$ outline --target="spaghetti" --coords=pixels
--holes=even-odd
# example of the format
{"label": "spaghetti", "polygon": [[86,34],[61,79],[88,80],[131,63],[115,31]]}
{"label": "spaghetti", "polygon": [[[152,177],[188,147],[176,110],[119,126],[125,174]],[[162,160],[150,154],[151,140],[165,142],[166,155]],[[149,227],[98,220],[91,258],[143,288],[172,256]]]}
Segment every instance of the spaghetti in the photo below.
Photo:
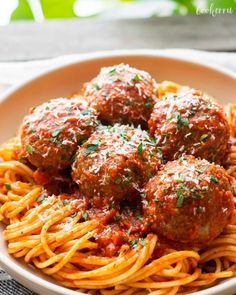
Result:
{"label": "spaghetti", "polygon": [[[45,189],[43,185],[36,184],[34,178],[34,171],[27,165],[15,160],[15,154],[20,148],[19,138],[15,138],[1,146],[0,155],[4,161],[0,163],[0,220],[5,223],[4,238],[8,244],[8,252],[16,258],[23,258],[25,262],[33,265],[44,273],[51,276],[62,285],[84,293],[93,294],[112,295],[121,294],[126,295],[135,294],[139,295],[148,294],[154,295],[169,294],[187,294],[213,285],[220,279],[230,278],[236,276],[236,209],[234,212],[231,224],[227,225],[221,234],[201,251],[168,249],[167,253],[157,258],[152,258],[159,239],[157,234],[148,234],[145,239],[135,245],[124,244],[116,256],[109,257],[102,254],[99,250],[99,245],[96,241],[96,236],[99,231],[99,222],[95,219],[86,220],[83,209],[78,210],[77,200],[65,202],[63,196],[55,195],[44,196]],[[236,148],[233,144],[228,159],[228,173],[236,178]],[[235,136],[236,105],[231,105],[228,109],[228,119],[233,136]]]}
{"label": "spaghetti", "polygon": [[[31,263],[41,270],[46,274],[50,275],[63,285],[90,294],[95,294],[99,287],[101,294],[164,294],[189,293],[211,285],[218,279],[233,277],[236,273],[236,210],[234,214],[234,222],[226,227],[223,233],[200,253],[193,251],[178,251],[170,250],[170,253],[154,260],[151,259],[158,237],[151,234],[147,236],[145,246],[140,245],[133,249],[126,245],[122,249],[118,257],[109,258],[94,255],[93,251],[99,246],[90,239],[95,235],[98,225],[95,220],[81,222],[81,213],[75,215],[70,203],[64,207],[56,196],[52,196],[40,205],[37,201],[43,188],[33,183],[33,171],[23,164],[16,161],[0,163],[1,179],[1,187],[0,200],[2,204],[0,218],[7,224],[4,237],[8,243],[8,252],[17,258],[24,257],[25,263]],[[203,268],[208,269],[208,273],[201,272]],[[208,262],[214,262],[209,267]]]}

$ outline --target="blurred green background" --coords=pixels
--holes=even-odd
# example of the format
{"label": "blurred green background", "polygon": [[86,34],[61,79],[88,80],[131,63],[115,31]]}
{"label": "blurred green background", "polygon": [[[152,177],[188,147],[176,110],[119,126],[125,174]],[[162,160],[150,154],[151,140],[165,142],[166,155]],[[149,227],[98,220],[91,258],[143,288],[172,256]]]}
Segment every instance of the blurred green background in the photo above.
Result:
{"label": "blurred green background", "polygon": [[0,0],[0,24],[5,25],[12,21],[21,20],[33,20],[40,22],[48,19],[83,18],[103,18],[107,19],[126,18],[144,18],[156,16],[168,16],[178,14],[182,15],[191,14],[196,14],[197,8],[206,9],[211,7],[211,9],[221,8],[230,9],[236,12],[236,0]]}

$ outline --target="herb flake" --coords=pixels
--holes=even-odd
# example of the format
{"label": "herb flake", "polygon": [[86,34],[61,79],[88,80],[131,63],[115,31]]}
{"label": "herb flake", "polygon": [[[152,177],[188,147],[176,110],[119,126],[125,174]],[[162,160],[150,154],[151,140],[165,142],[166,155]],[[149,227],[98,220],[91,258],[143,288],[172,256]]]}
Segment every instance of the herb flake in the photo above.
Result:
{"label": "herb flake", "polygon": [[141,80],[139,75],[136,74],[133,79],[136,83],[137,82]]}
{"label": "herb flake", "polygon": [[181,208],[183,206],[184,198],[183,192],[181,188],[178,188],[177,193],[177,197],[178,197],[176,205],[176,208]]}
{"label": "herb flake", "polygon": [[175,112],[174,115],[175,121],[176,119],[177,126],[177,130],[180,130],[182,125],[187,126],[189,126],[189,123],[187,118],[182,118],[182,116],[179,112]]}
{"label": "herb flake", "polygon": [[34,150],[32,146],[28,144],[27,144],[25,148],[28,153],[31,154],[32,154]]}
{"label": "herb flake", "polygon": [[121,178],[117,178],[116,180],[115,178],[115,184],[120,184],[122,180]]}
{"label": "herb flake", "polygon": [[7,183],[5,183],[5,187],[7,190],[11,190],[11,184]]}
{"label": "herb flake", "polygon": [[146,246],[147,244],[146,240],[142,238],[141,239],[140,237],[139,242],[142,246]]}
{"label": "herb flake", "polygon": [[82,216],[85,221],[88,219],[88,214],[86,210],[84,210]]}
{"label": "herb flake", "polygon": [[57,137],[59,134],[61,130],[59,129],[55,129],[52,133],[52,137]]}
{"label": "herb flake", "polygon": [[99,91],[101,88],[98,84],[95,84],[93,85],[95,89]]}
{"label": "herb flake", "polygon": [[132,225],[127,232],[128,235],[130,235],[132,230]]}
{"label": "herb flake", "polygon": [[90,144],[88,144],[84,150],[84,155],[87,156],[95,150],[96,150],[99,145],[99,140],[95,140]]}
{"label": "herb flake", "polygon": [[148,98],[144,105],[145,108],[150,108],[151,107],[152,99],[149,98],[149,100]]}
{"label": "herb flake", "polygon": [[74,218],[77,216],[77,212],[75,212],[69,217]]}
{"label": "herb flake", "polygon": [[62,202],[63,206],[65,206],[70,203],[70,200],[63,200]]}
{"label": "herb flake", "polygon": [[219,183],[219,180],[213,175],[211,175],[210,178],[214,183]]}
{"label": "herb flake", "polygon": [[81,113],[84,117],[84,115],[88,115],[92,112],[88,109],[85,109],[81,111]]}
{"label": "herb flake", "polygon": [[36,200],[36,202],[43,203],[46,199],[46,198],[45,194],[41,194]]}
{"label": "herb flake", "polygon": [[109,75],[113,75],[117,72],[116,69],[117,68],[115,68],[111,69],[108,73]]}
{"label": "herb flake", "polygon": [[200,141],[204,141],[208,138],[208,134],[202,134],[200,138]]}
{"label": "herb flake", "polygon": [[142,154],[143,149],[143,145],[142,142],[138,145],[137,150],[139,154]]}

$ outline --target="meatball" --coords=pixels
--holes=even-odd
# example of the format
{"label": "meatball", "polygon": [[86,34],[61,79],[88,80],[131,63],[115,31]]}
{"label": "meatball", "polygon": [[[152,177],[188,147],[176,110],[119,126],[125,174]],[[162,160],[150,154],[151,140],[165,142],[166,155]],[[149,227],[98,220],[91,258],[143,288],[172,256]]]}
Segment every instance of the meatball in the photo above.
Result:
{"label": "meatball", "polygon": [[226,225],[230,222],[234,207],[232,189],[232,179],[222,167],[208,162],[207,160],[196,159],[192,156],[186,156],[177,160],[168,163],[159,171],[157,175],[146,184],[144,190],[146,197],[143,202],[144,215],[147,219],[152,230],[161,236],[175,242],[189,245],[200,248],[218,236]]}
{"label": "meatball", "polygon": [[157,86],[155,81],[147,72],[136,69],[125,64],[121,64],[111,67],[103,68],[97,77],[96,77],[91,81],[85,84],[83,88],[84,95],[88,100],[92,107],[93,107],[97,110],[101,121],[106,124],[112,124],[117,123],[126,124],[141,125],[146,128],[147,126],[147,122],[153,109],[154,104],[156,100]]}
{"label": "meatball", "polygon": [[148,123],[149,125],[150,134],[155,137],[157,141],[157,145],[161,147],[163,153],[163,157],[167,160],[173,160],[178,158],[183,154],[190,154],[200,158],[204,158],[212,162],[222,164],[228,150],[228,145],[230,133],[228,123],[221,107],[211,98],[209,96],[203,95],[200,92],[189,89],[178,93],[168,93],[164,99],[157,102],[154,108],[154,110]]}
{"label": "meatball", "polygon": [[144,182],[145,182],[157,172],[161,162],[160,156],[153,140],[146,131],[143,131],[139,128],[136,129],[127,125],[122,125],[116,124],[112,127],[103,127],[96,131],[83,146],[79,148],[75,162],[72,168],[72,178],[79,186],[82,193],[89,197],[97,196],[113,198],[117,200],[134,196],[139,192]]}
{"label": "meatball", "polygon": [[84,140],[88,138],[95,129],[97,125],[97,118],[95,110],[91,109],[88,109],[85,100],[77,99],[58,98],[51,100],[31,109],[29,114],[24,118],[20,133],[22,146],[29,161],[35,166],[39,168],[47,168],[53,170],[63,169],[71,165],[74,156],[77,150],[77,146]]}

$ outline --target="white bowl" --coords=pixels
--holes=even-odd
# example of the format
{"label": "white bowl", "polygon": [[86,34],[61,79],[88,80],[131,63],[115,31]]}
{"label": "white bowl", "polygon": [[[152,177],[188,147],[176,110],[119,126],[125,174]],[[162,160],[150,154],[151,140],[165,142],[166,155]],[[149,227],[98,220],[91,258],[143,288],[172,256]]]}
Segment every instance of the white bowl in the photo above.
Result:
{"label": "white bowl", "polygon": [[[207,64],[198,63],[168,56],[167,54],[158,52],[151,50],[139,50],[137,51],[124,51],[106,52],[81,55],[77,60],[52,69],[29,80],[13,88],[0,97],[0,143],[14,136],[23,117],[31,106],[35,106],[48,99],[62,96],[66,96],[80,90],[83,83],[89,80],[96,75],[101,67],[121,63],[128,63],[132,66],[148,71],[159,81],[170,80],[202,90],[214,96],[223,104],[231,102],[236,102],[236,74],[220,67]],[[53,280],[42,274],[37,270],[10,256],[7,252],[7,247],[2,234],[4,226],[0,225],[0,265],[13,277],[18,281],[41,295],[50,295],[54,294],[69,295],[75,295],[82,294],[60,286]],[[194,293],[196,295],[204,295],[217,294],[232,295],[236,289],[236,278],[232,278],[221,282],[217,285],[206,290]]]}

